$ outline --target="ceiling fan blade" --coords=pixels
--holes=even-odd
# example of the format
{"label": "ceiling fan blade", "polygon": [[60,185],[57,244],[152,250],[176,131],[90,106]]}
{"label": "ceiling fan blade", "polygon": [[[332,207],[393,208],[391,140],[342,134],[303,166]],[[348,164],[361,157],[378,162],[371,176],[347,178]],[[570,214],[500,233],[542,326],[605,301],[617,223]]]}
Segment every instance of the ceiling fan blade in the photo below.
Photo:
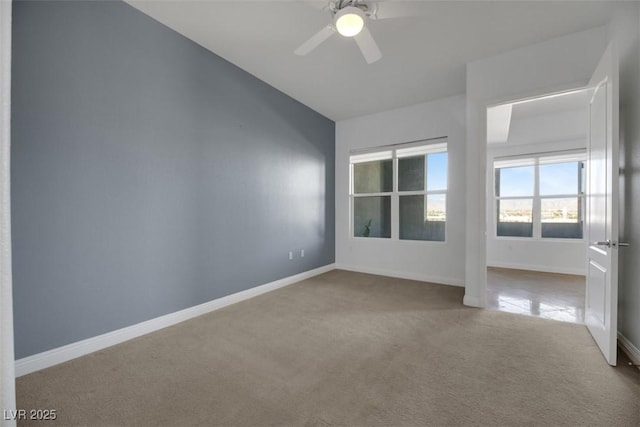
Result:
{"label": "ceiling fan blade", "polygon": [[309,39],[297,48],[294,52],[296,55],[303,56],[310,52],[334,34],[334,30],[332,26],[328,25],[315,34]]}
{"label": "ceiling fan blade", "polygon": [[364,57],[367,63],[370,64],[379,60],[383,56],[379,48],[367,27],[365,26],[359,34],[354,37],[354,38]]}

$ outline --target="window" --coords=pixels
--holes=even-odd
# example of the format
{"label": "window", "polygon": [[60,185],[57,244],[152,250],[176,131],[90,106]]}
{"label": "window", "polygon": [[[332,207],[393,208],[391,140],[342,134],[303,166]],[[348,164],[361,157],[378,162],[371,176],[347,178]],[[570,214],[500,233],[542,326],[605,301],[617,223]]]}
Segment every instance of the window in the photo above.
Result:
{"label": "window", "polygon": [[583,235],[583,214],[584,152],[579,152],[566,153],[513,159],[499,159],[494,162],[496,213],[496,235],[512,237],[560,238],[581,239]]}
{"label": "window", "polygon": [[404,240],[445,241],[448,159],[447,144],[442,142],[429,144],[423,142],[378,149],[379,151],[350,155],[351,187],[352,237],[373,237]]}
{"label": "window", "polygon": [[393,169],[392,150],[363,156],[352,156],[351,170],[352,174],[352,197],[354,232],[356,236],[391,238],[391,196],[393,192]]}

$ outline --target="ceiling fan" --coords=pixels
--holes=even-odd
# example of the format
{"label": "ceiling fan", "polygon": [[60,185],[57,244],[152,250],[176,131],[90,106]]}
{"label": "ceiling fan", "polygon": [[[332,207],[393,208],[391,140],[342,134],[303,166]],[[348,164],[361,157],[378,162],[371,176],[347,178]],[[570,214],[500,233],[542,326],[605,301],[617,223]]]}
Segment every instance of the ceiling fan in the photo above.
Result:
{"label": "ceiling fan", "polygon": [[367,27],[367,21],[385,18],[385,16],[380,16],[380,11],[377,3],[361,0],[339,0],[335,1],[331,1],[324,8],[330,12],[332,22],[315,34],[309,39],[297,48],[294,53],[301,56],[307,55],[309,53],[334,34],[337,33],[345,37],[353,37],[368,64],[378,61],[382,56],[381,51]]}

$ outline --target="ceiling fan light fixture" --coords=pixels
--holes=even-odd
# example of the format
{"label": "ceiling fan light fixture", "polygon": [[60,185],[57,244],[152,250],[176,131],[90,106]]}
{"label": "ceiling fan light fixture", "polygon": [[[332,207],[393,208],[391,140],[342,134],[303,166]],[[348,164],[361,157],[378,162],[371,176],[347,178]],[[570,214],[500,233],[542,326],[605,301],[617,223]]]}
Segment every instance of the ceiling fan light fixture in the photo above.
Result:
{"label": "ceiling fan light fixture", "polygon": [[335,16],[334,24],[339,34],[345,37],[353,37],[359,34],[362,30],[364,26],[364,20],[365,16],[362,10],[356,7],[348,6],[338,11]]}

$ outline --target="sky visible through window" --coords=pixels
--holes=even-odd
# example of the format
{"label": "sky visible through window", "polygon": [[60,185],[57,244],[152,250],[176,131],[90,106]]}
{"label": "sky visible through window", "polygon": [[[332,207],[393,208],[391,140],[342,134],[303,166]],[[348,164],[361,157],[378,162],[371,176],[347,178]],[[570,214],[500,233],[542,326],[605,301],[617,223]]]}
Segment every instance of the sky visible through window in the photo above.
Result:
{"label": "sky visible through window", "polygon": [[[569,195],[578,194],[578,162],[561,163],[543,164],[539,166],[539,191],[541,196],[558,195]],[[504,197],[533,196],[534,190],[534,166],[524,166],[522,167],[510,167],[500,169],[500,181],[499,196]]]}
{"label": "sky visible through window", "polygon": [[504,168],[500,169],[500,181],[499,196],[504,197],[529,196],[533,196],[534,190],[534,166],[526,166],[524,167],[518,167]]}
{"label": "sky visible through window", "polygon": [[578,162],[572,162],[570,163],[560,163],[540,165],[539,169],[540,179],[540,195],[566,195],[578,193]]}
{"label": "sky visible through window", "polygon": [[427,158],[427,186],[428,191],[443,190],[447,190],[447,159],[448,153],[443,153],[428,154]]}

